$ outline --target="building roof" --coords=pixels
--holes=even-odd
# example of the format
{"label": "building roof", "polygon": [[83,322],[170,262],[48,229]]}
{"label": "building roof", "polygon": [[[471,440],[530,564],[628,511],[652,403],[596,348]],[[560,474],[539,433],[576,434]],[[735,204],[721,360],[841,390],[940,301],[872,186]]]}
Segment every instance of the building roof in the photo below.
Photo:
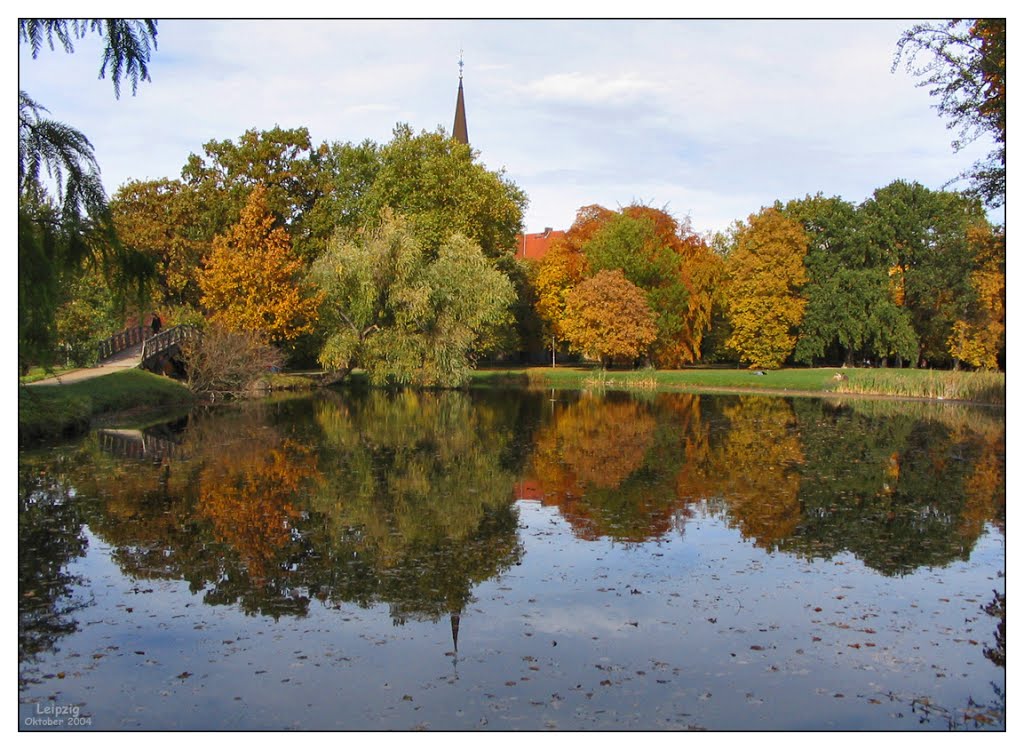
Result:
{"label": "building roof", "polygon": [[546,254],[551,244],[554,240],[565,236],[566,232],[560,230],[556,231],[549,227],[540,233],[520,234],[517,239],[516,259],[524,259],[539,260]]}

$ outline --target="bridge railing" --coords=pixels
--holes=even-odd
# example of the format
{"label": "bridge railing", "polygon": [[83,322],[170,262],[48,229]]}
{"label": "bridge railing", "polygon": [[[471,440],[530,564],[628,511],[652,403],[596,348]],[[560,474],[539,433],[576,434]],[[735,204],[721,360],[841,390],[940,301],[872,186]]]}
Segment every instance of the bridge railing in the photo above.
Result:
{"label": "bridge railing", "polygon": [[99,359],[102,360],[107,358],[130,347],[138,344],[144,341],[148,330],[142,326],[135,326],[124,330],[99,343],[98,347]]}
{"label": "bridge railing", "polygon": [[199,331],[196,327],[189,325],[182,325],[170,328],[146,339],[143,345],[140,361],[144,363],[148,359],[173,346],[198,335]]}

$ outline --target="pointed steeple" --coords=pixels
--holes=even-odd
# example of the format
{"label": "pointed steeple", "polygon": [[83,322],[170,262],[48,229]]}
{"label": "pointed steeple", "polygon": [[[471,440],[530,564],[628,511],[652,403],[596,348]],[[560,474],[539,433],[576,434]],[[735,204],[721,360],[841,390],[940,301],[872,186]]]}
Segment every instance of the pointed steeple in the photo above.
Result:
{"label": "pointed steeple", "polygon": [[457,142],[468,145],[468,137],[465,108],[462,78],[463,63],[461,51],[460,52],[459,69],[460,67],[459,82],[456,109],[453,130],[453,137]]}

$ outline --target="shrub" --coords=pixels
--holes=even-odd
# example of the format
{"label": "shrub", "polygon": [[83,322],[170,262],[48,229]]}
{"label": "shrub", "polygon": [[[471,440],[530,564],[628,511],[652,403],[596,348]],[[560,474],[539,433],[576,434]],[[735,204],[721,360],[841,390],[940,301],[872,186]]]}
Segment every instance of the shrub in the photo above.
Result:
{"label": "shrub", "polygon": [[182,355],[187,371],[186,385],[193,393],[213,397],[236,397],[254,389],[260,380],[270,373],[280,369],[283,363],[283,356],[279,350],[254,333],[231,331],[218,326],[210,326],[203,335],[188,340],[182,344]]}

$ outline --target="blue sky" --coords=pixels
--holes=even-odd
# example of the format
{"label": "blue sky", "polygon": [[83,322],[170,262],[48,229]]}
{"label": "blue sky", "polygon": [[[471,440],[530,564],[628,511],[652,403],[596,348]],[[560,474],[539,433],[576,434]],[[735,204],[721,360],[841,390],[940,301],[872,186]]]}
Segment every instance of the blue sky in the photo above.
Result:
{"label": "blue sky", "polygon": [[897,38],[913,20],[590,20],[422,20],[161,20],[150,81],[115,100],[110,80],[99,80],[100,39],[78,41],[75,54],[45,50],[35,60],[19,45],[19,86],[50,111],[50,115],[83,131],[93,142],[109,194],[129,179],[178,177],[188,155],[210,140],[237,139],[247,128],[308,127],[313,141],[388,141],[396,122],[407,122],[417,131],[452,127],[461,48],[470,141],[488,168],[501,169],[530,196],[525,219],[527,231],[569,227],[579,206],[596,203],[612,208],[638,201],[690,217],[694,231],[719,230],[773,202],[820,192],[859,202],[894,179],[916,180],[936,190],[990,149],[984,140],[957,155],[950,146],[953,135],[932,107],[935,102],[905,70],[890,71]]}

